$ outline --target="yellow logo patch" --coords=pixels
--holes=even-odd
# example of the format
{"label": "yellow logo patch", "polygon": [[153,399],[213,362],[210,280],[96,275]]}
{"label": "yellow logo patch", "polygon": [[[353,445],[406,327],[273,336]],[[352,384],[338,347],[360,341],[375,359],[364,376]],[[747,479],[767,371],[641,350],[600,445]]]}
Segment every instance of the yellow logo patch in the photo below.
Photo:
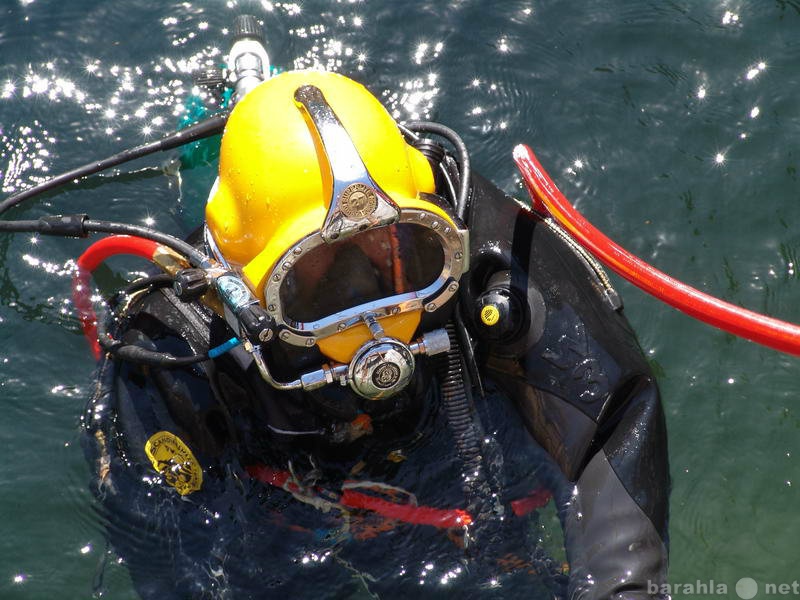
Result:
{"label": "yellow logo patch", "polygon": [[202,470],[199,463],[191,451],[180,438],[167,431],[160,431],[149,438],[145,445],[145,451],[155,470],[160,473],[166,482],[173,487],[182,495],[186,495],[201,488],[202,484]]}

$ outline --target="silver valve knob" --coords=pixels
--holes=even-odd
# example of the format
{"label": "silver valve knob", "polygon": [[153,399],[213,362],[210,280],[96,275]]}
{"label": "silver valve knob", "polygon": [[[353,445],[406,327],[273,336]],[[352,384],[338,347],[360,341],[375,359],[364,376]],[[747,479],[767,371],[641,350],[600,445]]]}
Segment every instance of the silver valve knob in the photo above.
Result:
{"label": "silver valve knob", "polygon": [[407,386],[413,376],[415,364],[413,355],[408,346],[397,340],[391,338],[369,341],[361,347],[351,361],[348,371],[348,376],[351,387],[355,392],[367,399],[376,400],[396,394]]}
{"label": "silver valve knob", "polygon": [[423,334],[422,337],[410,345],[410,349],[413,354],[424,354],[430,356],[450,351],[450,339],[446,329],[441,328]]}
{"label": "silver valve knob", "polygon": [[348,377],[351,388],[362,397],[376,400],[396,394],[406,387],[412,379],[415,367],[414,354],[433,355],[448,351],[450,347],[449,337],[445,329],[440,329],[425,333],[422,337],[409,346],[393,338],[384,337],[383,331],[374,316],[369,315],[363,317],[375,339],[363,345],[358,351],[351,362],[348,371]]}
{"label": "silver valve knob", "polygon": [[227,66],[230,79],[235,89],[234,102],[238,102],[251,90],[259,84],[269,78],[270,68],[270,61],[264,45],[260,27],[256,18],[250,15],[242,15],[237,18],[234,27],[234,43],[229,54]]}

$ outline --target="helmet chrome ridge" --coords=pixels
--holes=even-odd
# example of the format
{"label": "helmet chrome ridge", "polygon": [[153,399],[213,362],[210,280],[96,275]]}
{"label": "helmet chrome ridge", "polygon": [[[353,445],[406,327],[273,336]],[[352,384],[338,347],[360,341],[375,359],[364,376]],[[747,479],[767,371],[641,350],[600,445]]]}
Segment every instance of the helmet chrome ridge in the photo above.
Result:
{"label": "helmet chrome ridge", "polygon": [[206,241],[218,260],[240,274],[274,320],[280,342],[303,348],[316,347],[333,362],[286,385],[273,379],[257,347],[253,352],[265,378],[275,387],[311,389],[338,380],[366,398],[382,398],[398,392],[412,379],[415,353],[442,352],[450,345],[442,329],[411,343],[424,311],[436,312],[457,292],[461,275],[468,269],[468,231],[436,196],[432,170],[426,158],[406,142],[393,119],[376,98],[361,85],[336,73],[287,72],[267,81],[248,93],[232,112],[222,141],[219,175],[206,207]]}

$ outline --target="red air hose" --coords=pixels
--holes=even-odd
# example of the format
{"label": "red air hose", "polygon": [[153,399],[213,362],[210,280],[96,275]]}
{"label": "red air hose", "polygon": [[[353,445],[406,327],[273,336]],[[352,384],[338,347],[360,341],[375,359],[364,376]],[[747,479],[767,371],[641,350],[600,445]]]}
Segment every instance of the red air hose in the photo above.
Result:
{"label": "red air hose", "polygon": [[344,506],[357,509],[370,510],[384,517],[401,521],[406,523],[433,526],[437,528],[449,528],[469,526],[472,522],[472,516],[467,512],[460,509],[440,509],[432,507],[396,503],[351,490],[344,490],[340,498],[340,503]]}
{"label": "red air hose", "polygon": [[608,238],[587,221],[569,202],[542,167],[530,148],[522,144],[515,147],[513,157],[522,175],[537,211],[551,215],[565,227],[579,243],[615,272],[651,295],[695,318],[733,334],[789,354],[800,355],[800,327],[731,304],[693,288],[665,274],[627,251]]}
{"label": "red air hose", "polygon": [[97,339],[96,317],[91,300],[91,288],[90,281],[92,272],[105,260],[115,255],[124,254],[135,255],[151,261],[159,246],[157,242],[140,237],[123,235],[113,235],[99,240],[91,245],[77,260],[77,270],[73,278],[73,302],[77,310],[83,332],[89,342],[95,359],[99,359],[101,352]]}
{"label": "red air hose", "polygon": [[[338,496],[338,503],[342,506],[349,508],[371,511],[386,518],[413,524],[428,525],[443,529],[469,526],[474,521],[467,511],[460,509],[440,509],[432,507],[409,504],[401,504],[349,489],[345,489]],[[289,472],[271,468],[265,464],[247,466],[247,472],[253,477],[264,483],[283,489],[291,493],[296,493],[300,490]],[[327,490],[323,497],[330,498],[336,494]],[[314,490],[315,495],[321,490]]]}

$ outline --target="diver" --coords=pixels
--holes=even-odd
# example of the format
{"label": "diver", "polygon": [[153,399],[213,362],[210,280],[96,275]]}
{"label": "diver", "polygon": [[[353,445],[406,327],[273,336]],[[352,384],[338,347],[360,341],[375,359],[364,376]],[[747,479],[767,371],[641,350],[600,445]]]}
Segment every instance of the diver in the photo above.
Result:
{"label": "diver", "polygon": [[[471,597],[644,598],[666,581],[669,476],[664,418],[655,379],[622,310],[622,304],[601,267],[557,225],[472,172],[463,141],[443,125],[421,122],[398,124],[367,88],[344,76],[328,72],[298,71],[249,79],[227,119],[220,149],[219,174],[206,203],[205,222],[182,243],[146,251],[160,269],[112,297],[108,317],[96,323],[100,347],[97,382],[82,423],[96,479],[92,483],[107,521],[110,542],[129,570],[142,598],[261,598],[288,594],[397,597],[423,593]],[[563,530],[565,565],[542,548],[537,510],[553,501]],[[91,221],[62,220],[47,227],[119,232]],[[253,41],[253,30],[241,26],[241,40]]]}
{"label": "diver", "polygon": [[[212,359],[169,370],[105,357],[88,427],[101,471],[105,505],[132,503],[141,517],[158,509],[158,521],[172,520],[184,549],[200,532],[183,523],[182,498],[205,506],[202,517],[237,494],[243,537],[252,510],[274,510],[281,519],[268,539],[289,539],[300,528],[328,531],[330,548],[336,548],[344,525],[329,523],[335,513],[348,522],[349,536],[389,536],[412,525],[396,526],[397,514],[372,510],[388,504],[449,512],[428,517],[446,520],[461,508],[462,552],[477,559],[510,530],[525,528],[508,503],[526,497],[519,471],[536,472],[559,506],[565,536],[570,597],[633,598],[646,596],[647,583],[665,581],[668,474],[665,429],[655,382],[603,272],[555,226],[496,189],[425,134],[425,125],[400,130],[376,98],[359,84],[338,74],[300,71],[281,74],[255,87],[232,110],[222,140],[218,180],[207,201],[205,225],[190,241],[207,250],[227,273],[239,274],[247,289],[233,289],[263,311],[261,336]],[[191,268],[177,274],[175,286],[151,285],[124,297],[109,328],[110,339],[176,355],[205,354],[232,336],[224,312],[201,300],[209,292]],[[431,462],[443,451],[458,458],[460,482],[431,468],[447,504],[432,495],[418,461]],[[154,580],[132,543],[117,540],[117,550],[129,564],[143,596]],[[147,507],[150,484],[138,498],[125,472],[151,477],[161,488],[157,506]],[[550,595],[560,596],[556,567],[544,560],[527,568],[552,577]],[[226,533],[215,555],[237,557],[235,535]],[[235,589],[237,576],[220,563],[218,589]],[[198,574],[174,563],[174,580],[200,585]],[[434,437],[424,429],[441,423],[450,433],[449,445]],[[457,193],[466,176],[470,178],[466,207]],[[268,504],[288,499],[301,505],[284,511]],[[416,500],[390,501],[384,495],[401,491]],[[172,445],[172,462],[152,448]],[[365,513],[375,519],[373,535],[365,533]],[[401,577],[388,585],[397,591],[411,585]],[[260,556],[266,550],[238,548],[243,556]],[[354,557],[346,559],[352,570],[366,572]],[[365,584],[380,591],[384,575]],[[265,497],[252,508],[247,494]],[[519,428],[495,425],[514,418]],[[285,584],[271,576],[276,593]],[[162,533],[173,547],[177,535]]]}

